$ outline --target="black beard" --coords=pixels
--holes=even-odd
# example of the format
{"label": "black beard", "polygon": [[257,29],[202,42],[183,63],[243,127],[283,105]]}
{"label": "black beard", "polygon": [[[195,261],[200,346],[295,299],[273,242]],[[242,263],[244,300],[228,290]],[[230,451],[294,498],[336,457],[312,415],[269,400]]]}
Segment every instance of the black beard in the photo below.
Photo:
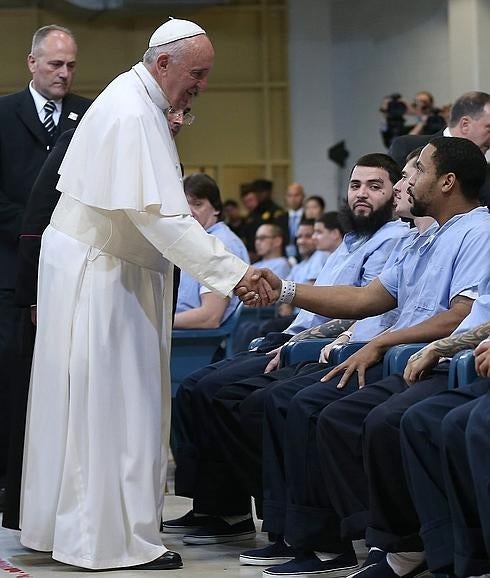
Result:
{"label": "black beard", "polygon": [[393,220],[393,201],[392,199],[367,216],[356,216],[353,211],[345,201],[339,212],[339,221],[342,227],[345,232],[353,232],[359,235],[371,236],[379,230],[386,223]]}
{"label": "black beard", "polygon": [[417,200],[412,197],[411,200],[412,205],[410,210],[411,214],[415,217],[422,217],[427,216],[427,205],[422,202]]}

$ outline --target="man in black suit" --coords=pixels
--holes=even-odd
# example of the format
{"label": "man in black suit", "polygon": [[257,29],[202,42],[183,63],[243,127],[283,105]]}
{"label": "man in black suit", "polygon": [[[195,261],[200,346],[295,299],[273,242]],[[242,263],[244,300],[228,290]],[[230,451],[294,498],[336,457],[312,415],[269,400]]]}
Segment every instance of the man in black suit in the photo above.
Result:
{"label": "man in black suit", "polygon": [[15,386],[15,373],[20,354],[21,342],[20,332],[22,311],[15,306],[14,293],[17,271],[18,238],[25,207],[35,180],[59,135],[65,131],[76,126],[90,104],[89,99],[69,94],[76,65],[77,46],[72,33],[63,27],[51,25],[38,29],[33,37],[31,53],[27,56],[27,64],[32,76],[32,82],[23,91],[0,98],[0,366],[2,370],[0,380],[0,499],[5,480],[8,445],[9,411],[9,389]]}
{"label": "man in black suit", "polygon": [[[422,147],[435,138],[442,136],[454,136],[468,139],[474,142],[485,155],[490,148],[490,94],[474,91],[464,94],[456,100],[452,106],[448,125],[444,130],[431,135],[406,135],[395,138],[390,145],[389,153],[400,166],[404,166],[408,154],[417,147]],[[485,204],[490,205],[490,166],[487,170],[487,176],[484,184],[480,192],[480,200]]]}

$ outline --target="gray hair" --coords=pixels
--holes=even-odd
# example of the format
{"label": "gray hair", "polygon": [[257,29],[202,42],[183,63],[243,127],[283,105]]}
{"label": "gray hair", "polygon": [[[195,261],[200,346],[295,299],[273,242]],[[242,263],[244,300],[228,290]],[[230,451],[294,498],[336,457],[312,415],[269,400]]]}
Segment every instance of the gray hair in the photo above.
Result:
{"label": "gray hair", "polygon": [[153,64],[160,54],[167,54],[171,56],[174,60],[178,60],[185,52],[185,45],[189,39],[185,37],[184,39],[180,39],[173,42],[162,45],[151,47],[147,49],[143,56],[143,60],[144,64],[149,65]]}
{"label": "gray hair", "polygon": [[50,25],[47,25],[40,28],[35,32],[32,39],[31,54],[35,55],[34,54],[39,51],[42,43],[51,32],[59,31],[64,33],[71,37],[76,44],[76,40],[74,34],[68,28],[53,24]]}
{"label": "gray hair", "polygon": [[468,116],[473,119],[477,119],[483,115],[485,106],[490,103],[490,95],[484,92],[472,91],[464,94],[456,100],[451,109],[450,117],[448,123],[449,127],[454,127],[460,120],[464,116]]}

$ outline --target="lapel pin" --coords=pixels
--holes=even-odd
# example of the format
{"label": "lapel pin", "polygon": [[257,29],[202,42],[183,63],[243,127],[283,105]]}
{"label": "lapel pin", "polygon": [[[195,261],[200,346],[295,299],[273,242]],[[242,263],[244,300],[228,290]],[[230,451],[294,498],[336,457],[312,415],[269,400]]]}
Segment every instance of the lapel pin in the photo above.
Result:
{"label": "lapel pin", "polygon": [[75,121],[77,120],[78,116],[78,114],[74,112],[70,112],[68,116],[68,119]]}

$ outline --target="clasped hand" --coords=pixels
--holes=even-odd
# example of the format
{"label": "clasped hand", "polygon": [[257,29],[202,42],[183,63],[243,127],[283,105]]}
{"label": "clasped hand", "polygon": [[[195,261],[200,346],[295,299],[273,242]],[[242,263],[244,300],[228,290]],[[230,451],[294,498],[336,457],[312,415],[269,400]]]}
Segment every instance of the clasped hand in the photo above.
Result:
{"label": "clasped hand", "polygon": [[260,307],[274,304],[279,298],[281,290],[281,279],[268,269],[256,269],[250,266],[244,276],[237,285],[234,290],[235,295],[237,295],[244,304],[251,307]]}

